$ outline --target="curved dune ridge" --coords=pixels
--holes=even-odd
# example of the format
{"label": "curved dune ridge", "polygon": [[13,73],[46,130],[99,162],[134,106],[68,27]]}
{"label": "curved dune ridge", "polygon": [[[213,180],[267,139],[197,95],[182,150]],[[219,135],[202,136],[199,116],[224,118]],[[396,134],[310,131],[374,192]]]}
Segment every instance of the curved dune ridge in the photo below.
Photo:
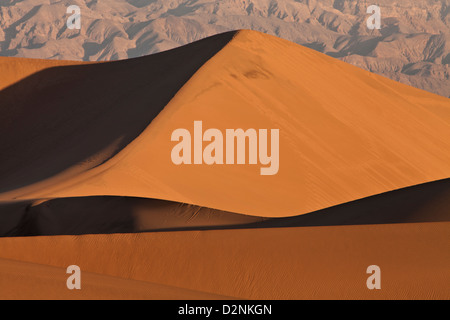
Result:
{"label": "curved dune ridge", "polygon": [[[450,100],[383,78],[290,42],[252,31],[240,31],[221,34],[169,51],[147,57],[107,63],[86,63],[0,58],[0,151],[0,298],[209,299],[239,298],[255,299],[449,299],[448,283],[450,264],[448,240],[450,217]],[[201,119],[204,129],[280,129],[280,171],[274,176],[260,176],[260,165],[174,165],[171,160],[171,133],[180,127],[193,131],[193,122]],[[83,276],[82,290],[69,292],[65,287],[66,267],[74,264],[80,266]],[[382,269],[382,290],[367,290],[367,266],[377,264]]]}
{"label": "curved dune ridge", "polygon": [[[0,148],[7,151],[0,161],[0,193],[31,185],[51,178],[63,176],[66,180],[95,167],[108,160],[139,136],[176,93],[203,64],[229,41],[234,33],[226,33],[209,40],[200,41],[187,46],[161,54],[118,62],[87,64],[48,61],[3,58],[0,62],[0,66],[6,65],[6,78],[1,85],[13,84],[0,91],[0,103],[2,114],[0,121],[0,134],[5,137],[0,140]],[[186,61],[180,60],[179,56],[193,55]],[[53,183],[45,183],[37,188],[43,188]],[[29,75],[30,70],[39,72]],[[28,76],[19,81],[22,76]]]}
{"label": "curved dune ridge", "polygon": [[[0,142],[7,155],[0,160],[0,200],[100,196],[121,196],[162,199],[255,216],[278,217],[298,215],[392,190],[450,177],[450,107],[448,99],[409,87],[373,74],[287,41],[252,31],[241,31],[211,37],[184,47],[148,57],[108,63],[68,66],[44,69],[0,91],[0,101],[3,111]],[[231,129],[280,129],[280,170],[275,176],[261,176],[256,165],[204,165],[176,166],[171,161],[171,133],[178,128],[193,130],[194,120],[202,120],[204,128]]]}
{"label": "curved dune ridge", "polygon": [[389,192],[313,212],[292,217],[276,218],[268,218],[239,214],[192,205],[153,199],[122,197],[86,197],[0,202],[0,236],[8,237],[97,234],[200,230],[268,228],[351,225],[435,222],[450,222],[450,178]]}

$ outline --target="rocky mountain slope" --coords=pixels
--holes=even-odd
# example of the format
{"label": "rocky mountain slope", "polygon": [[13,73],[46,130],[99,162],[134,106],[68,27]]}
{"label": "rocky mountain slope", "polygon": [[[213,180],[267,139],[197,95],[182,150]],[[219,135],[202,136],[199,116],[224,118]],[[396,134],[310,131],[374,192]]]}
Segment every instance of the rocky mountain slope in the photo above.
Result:
{"label": "rocky mountain slope", "polygon": [[[415,87],[445,96],[450,98],[450,0],[420,0],[406,1],[378,0],[376,4],[381,8],[381,30],[369,30],[365,21],[371,16],[365,12],[375,1],[357,0],[157,0],[0,0],[0,55],[34,58],[95,61],[123,59],[151,54],[183,45],[208,36],[230,30],[251,29],[275,35],[306,46],[365,69]],[[68,30],[66,22],[70,15],[65,12],[70,5],[78,5],[81,10],[81,29]]]}

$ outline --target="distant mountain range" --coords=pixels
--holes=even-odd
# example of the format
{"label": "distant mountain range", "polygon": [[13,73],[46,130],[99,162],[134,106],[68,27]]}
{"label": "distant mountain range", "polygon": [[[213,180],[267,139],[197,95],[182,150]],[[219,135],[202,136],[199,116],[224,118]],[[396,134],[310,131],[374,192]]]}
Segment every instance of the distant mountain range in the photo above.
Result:
{"label": "distant mountain range", "polygon": [[[411,1],[381,0],[376,1],[356,0],[176,0],[62,0],[0,0],[0,55],[33,58],[94,61],[113,60],[142,56],[174,48],[214,34],[236,29],[251,29],[275,35],[311,48],[365,69],[415,87],[450,98],[450,0],[415,0]],[[366,13],[367,7],[374,4],[380,5],[382,21],[380,30],[369,30],[365,24],[370,14]],[[81,10],[81,30],[69,30],[65,22],[69,16],[65,10],[71,5],[78,5]]]}

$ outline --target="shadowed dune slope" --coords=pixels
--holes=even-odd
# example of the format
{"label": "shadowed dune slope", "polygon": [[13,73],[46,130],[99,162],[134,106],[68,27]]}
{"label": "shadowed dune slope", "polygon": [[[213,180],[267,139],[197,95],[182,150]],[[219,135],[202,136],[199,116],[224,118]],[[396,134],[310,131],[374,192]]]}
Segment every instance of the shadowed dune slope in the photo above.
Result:
{"label": "shadowed dune slope", "polygon": [[[253,31],[241,31],[212,37],[179,49],[136,60],[45,70],[3,90],[0,95],[1,106],[6,109],[0,136],[2,149],[9,151],[0,159],[0,200],[114,196],[161,199],[261,217],[286,217],[310,212],[393,190],[450,177],[450,100],[381,77],[291,42]],[[172,132],[180,127],[192,131],[194,120],[203,120],[203,129],[280,129],[280,168],[278,174],[271,176],[260,176],[260,165],[174,165],[169,154],[176,143],[170,141]],[[49,87],[34,89],[34,84],[44,83],[43,78],[52,83]],[[32,90],[32,94],[13,95],[16,90],[23,93]],[[36,104],[44,107],[38,115]]]}
{"label": "shadowed dune slope", "polygon": [[[95,273],[219,295],[251,299],[449,299],[448,280],[450,261],[450,252],[448,244],[449,222],[396,225],[346,226],[236,230],[169,232],[134,234],[6,238],[0,238],[0,258],[64,268],[76,262],[83,272]],[[374,264],[381,267],[382,290],[367,290],[367,267]],[[19,295],[13,279],[0,289]],[[65,285],[65,279],[52,277],[55,281],[59,279],[61,287]],[[87,283],[82,290],[91,290]],[[0,277],[2,267],[0,262]]]}
{"label": "shadowed dune slope", "polygon": [[66,198],[43,201],[24,201],[0,203],[0,236],[19,236],[62,235],[126,233],[149,231],[202,229],[236,227],[264,220],[263,218],[227,212],[185,204],[153,199],[120,197],[83,197],[79,198]]}
{"label": "shadowed dune slope", "polygon": [[66,170],[72,175],[97,166],[111,157],[127,145],[141,133],[177,92],[202,65],[223,47],[235,34],[231,32],[220,35],[160,54],[118,62],[87,64],[64,62],[10,58],[0,58],[0,88],[5,87],[0,93],[0,151],[0,192],[6,191],[29,185],[53,176]]}
{"label": "shadowed dune slope", "polygon": [[119,197],[96,197],[68,198],[34,201],[23,201],[0,203],[0,236],[16,236],[70,235],[93,234],[128,233],[151,231],[171,231],[268,228],[319,226],[377,224],[433,222],[450,222],[450,179],[446,179],[393,191],[314,212],[293,217],[279,218],[266,218],[232,213],[192,205],[152,199]]}
{"label": "shadowed dune slope", "polygon": [[1,73],[0,82],[0,90],[1,90],[16,83],[25,78],[43,70],[50,68],[65,66],[84,65],[89,64],[86,62],[64,61],[37,59],[13,58],[0,57],[0,69]]}
{"label": "shadowed dune slope", "polygon": [[450,222],[450,178],[445,180],[437,181],[396,190],[339,205],[303,215],[292,217],[269,219],[257,224],[258,227],[286,227],[309,226],[327,226],[377,224],[411,223],[430,222]]}

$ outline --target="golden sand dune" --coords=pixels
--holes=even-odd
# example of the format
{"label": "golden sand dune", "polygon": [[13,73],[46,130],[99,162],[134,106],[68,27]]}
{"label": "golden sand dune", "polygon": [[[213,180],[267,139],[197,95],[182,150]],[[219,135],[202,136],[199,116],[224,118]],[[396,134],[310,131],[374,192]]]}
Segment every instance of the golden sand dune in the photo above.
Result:
{"label": "golden sand dune", "polygon": [[[65,267],[76,264],[86,273],[84,298],[213,298],[230,297],[254,299],[351,298],[448,299],[449,250],[450,100],[372,74],[309,49],[258,32],[243,31],[223,34],[154,56],[110,63],[47,65],[45,61],[0,59],[0,66],[6,71],[0,94],[0,233],[14,237],[0,239],[0,297],[77,297],[65,291]],[[171,162],[172,132],[180,127],[192,131],[194,121],[202,121],[204,129],[280,129],[280,166],[277,175],[261,176],[259,165],[176,165]],[[382,269],[382,290],[368,290],[366,268],[374,264]],[[42,296],[28,285],[42,288]],[[63,236],[16,237],[59,234]]]}
{"label": "golden sand dune", "polygon": [[446,179],[389,192],[309,213],[291,217],[277,218],[267,218],[233,213],[186,204],[153,199],[121,197],[84,197],[43,200],[28,200],[0,202],[0,236],[16,236],[76,235],[89,234],[131,233],[137,232],[236,229],[350,225],[431,222],[450,222],[450,179]]}
{"label": "golden sand dune", "polygon": [[[223,34],[165,53],[129,61],[46,69],[2,91],[0,97],[2,109],[7,109],[0,128],[2,150],[8,150],[8,157],[1,158],[1,200],[106,195],[163,199],[251,215],[277,217],[297,215],[395,189],[450,177],[450,100],[375,75],[311,50],[278,38],[251,31],[240,31],[230,40],[234,33]],[[193,130],[194,120],[202,120],[204,128],[231,129],[280,129],[280,168],[277,175],[261,176],[256,165],[173,165],[170,155],[175,143],[170,141],[171,133],[178,128]]]}
{"label": "golden sand dune", "polygon": [[[0,148],[5,151],[0,161],[0,193],[27,186],[54,177],[72,177],[99,165],[110,158],[127,145],[140,134],[192,75],[200,67],[229,41],[234,33],[227,33],[210,40],[204,40],[176,50],[137,59],[107,63],[72,65],[68,62],[61,62],[59,67],[57,62],[50,61],[1,58],[0,67],[6,71],[2,85],[13,84],[0,91],[0,107],[2,114],[0,121]],[[189,54],[193,56],[185,62],[179,58]],[[42,185],[36,188],[45,192]],[[106,189],[101,195],[109,193]],[[28,76],[37,70],[41,71]],[[51,183],[44,183],[45,187]],[[20,77],[25,77],[18,82]]]}
{"label": "golden sand dune", "polygon": [[[75,263],[86,272],[142,281],[219,295],[253,299],[346,299],[449,299],[448,282],[448,272],[450,265],[450,251],[448,247],[448,232],[450,224],[444,222],[395,225],[349,226],[259,229],[171,232],[132,234],[14,238],[0,238],[0,258],[17,260],[65,268]],[[370,290],[366,288],[367,268],[371,265],[378,265],[381,270],[381,290]],[[20,297],[13,281],[11,286],[5,289]]]}

